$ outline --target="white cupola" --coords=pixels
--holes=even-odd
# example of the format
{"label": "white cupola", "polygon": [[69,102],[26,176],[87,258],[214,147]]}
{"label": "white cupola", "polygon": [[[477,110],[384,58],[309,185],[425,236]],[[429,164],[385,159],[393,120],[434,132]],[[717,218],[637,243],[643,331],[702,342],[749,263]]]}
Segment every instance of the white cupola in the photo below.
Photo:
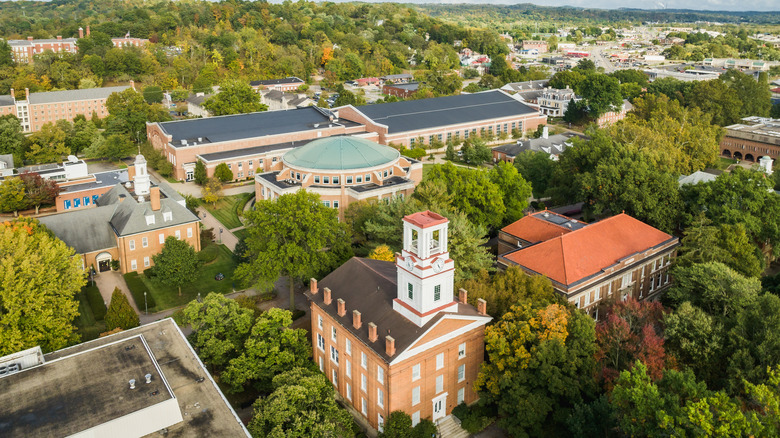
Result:
{"label": "white cupola", "polygon": [[138,154],[135,159],[134,165],[135,167],[134,184],[135,194],[139,196],[144,195],[148,195],[150,192],[150,178],[147,169],[147,162],[142,154]]}
{"label": "white cupola", "polygon": [[441,311],[457,311],[457,303],[454,299],[454,261],[449,257],[448,246],[448,219],[434,212],[424,211],[403,217],[403,251],[396,257],[397,275],[397,297],[392,305],[395,310],[419,326],[423,326]]}

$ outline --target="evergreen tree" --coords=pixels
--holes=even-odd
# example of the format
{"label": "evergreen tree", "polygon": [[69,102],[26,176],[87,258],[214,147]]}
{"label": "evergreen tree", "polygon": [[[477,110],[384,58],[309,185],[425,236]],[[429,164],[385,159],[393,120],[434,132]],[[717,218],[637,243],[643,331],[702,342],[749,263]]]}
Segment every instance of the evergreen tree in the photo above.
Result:
{"label": "evergreen tree", "polygon": [[111,301],[104,319],[106,323],[106,330],[109,331],[118,328],[125,330],[139,326],[140,323],[138,314],[132,308],[125,294],[119,288],[115,288],[111,297]]}
{"label": "evergreen tree", "polygon": [[196,163],[194,173],[194,180],[197,184],[201,185],[205,184],[208,178],[206,169],[204,164],[201,160],[197,160]]}

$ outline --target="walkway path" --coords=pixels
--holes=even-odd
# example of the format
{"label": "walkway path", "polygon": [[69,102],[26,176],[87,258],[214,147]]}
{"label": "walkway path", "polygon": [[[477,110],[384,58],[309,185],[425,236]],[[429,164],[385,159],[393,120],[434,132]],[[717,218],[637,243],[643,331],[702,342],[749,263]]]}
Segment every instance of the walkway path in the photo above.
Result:
{"label": "walkway path", "polygon": [[132,296],[121,273],[114,271],[106,271],[95,276],[95,285],[98,287],[106,305],[107,308],[110,303],[113,290],[118,287],[126,296],[133,309],[139,314],[141,313]]}
{"label": "walkway path", "polygon": [[[158,180],[164,181],[175,190],[183,195],[191,195],[197,198],[201,198],[201,186],[200,186],[193,182],[179,182],[173,183],[162,177],[155,171],[151,169],[147,170]],[[254,183],[251,181],[247,181],[246,184],[240,185],[229,185],[222,190],[225,196],[243,193],[249,193],[255,191]]]}
{"label": "walkway path", "polygon": [[238,241],[237,237],[203,207],[197,207],[198,214],[205,228],[212,228],[214,233],[215,239],[219,242],[219,240],[233,252]]}

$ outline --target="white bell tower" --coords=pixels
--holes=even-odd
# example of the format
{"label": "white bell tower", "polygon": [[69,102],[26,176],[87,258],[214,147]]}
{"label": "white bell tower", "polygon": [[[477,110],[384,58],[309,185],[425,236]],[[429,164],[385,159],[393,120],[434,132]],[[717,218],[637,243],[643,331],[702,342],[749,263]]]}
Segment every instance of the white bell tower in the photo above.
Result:
{"label": "white bell tower", "polygon": [[456,312],[458,303],[454,299],[454,261],[449,257],[448,246],[448,219],[438,214],[428,211],[423,211],[404,217],[403,246],[402,254],[396,256],[397,276],[397,297],[393,303],[393,309],[419,326],[423,326],[440,312]]}
{"label": "white bell tower", "polygon": [[136,195],[148,195],[150,192],[150,177],[147,171],[147,162],[142,154],[138,154],[135,159],[134,165],[135,169],[134,184],[134,188]]}

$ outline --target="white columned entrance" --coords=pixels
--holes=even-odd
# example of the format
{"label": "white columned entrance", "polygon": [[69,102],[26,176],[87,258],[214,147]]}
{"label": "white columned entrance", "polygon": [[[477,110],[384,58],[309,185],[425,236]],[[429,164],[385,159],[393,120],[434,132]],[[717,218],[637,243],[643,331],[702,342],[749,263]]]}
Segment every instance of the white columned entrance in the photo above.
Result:
{"label": "white columned entrance", "polygon": [[434,398],[432,402],[433,404],[433,408],[432,421],[435,422],[439,419],[445,417],[446,411],[446,403],[447,393],[438,396]]}

